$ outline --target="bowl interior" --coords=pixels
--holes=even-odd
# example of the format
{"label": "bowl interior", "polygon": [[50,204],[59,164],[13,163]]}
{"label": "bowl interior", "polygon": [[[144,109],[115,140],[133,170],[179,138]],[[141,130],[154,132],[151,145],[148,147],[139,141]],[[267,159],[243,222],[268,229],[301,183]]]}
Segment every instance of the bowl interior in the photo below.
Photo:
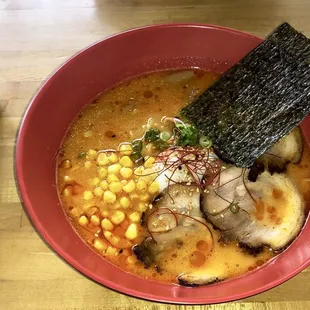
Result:
{"label": "bowl interior", "polygon": [[[261,268],[245,276],[206,287],[188,288],[142,279],[119,269],[103,259],[88,247],[73,230],[63,212],[57,193],[55,181],[55,157],[68,127],[81,108],[99,93],[113,86],[124,79],[156,70],[197,67],[218,72],[225,71],[261,42],[259,38],[236,31],[218,27],[201,25],[160,25],[133,30],[109,38],[86,49],[69,60],[48,79],[31,102],[21,125],[16,148],[16,173],[21,196],[26,210],[37,230],[51,247],[72,266],[93,280],[124,293],[153,300],[180,303],[211,303],[228,301],[253,295],[283,282],[307,266],[310,260],[310,240],[306,237],[310,230],[310,225],[305,225],[302,233],[286,251]],[[310,131],[310,121],[305,121],[302,127],[307,135]]]}

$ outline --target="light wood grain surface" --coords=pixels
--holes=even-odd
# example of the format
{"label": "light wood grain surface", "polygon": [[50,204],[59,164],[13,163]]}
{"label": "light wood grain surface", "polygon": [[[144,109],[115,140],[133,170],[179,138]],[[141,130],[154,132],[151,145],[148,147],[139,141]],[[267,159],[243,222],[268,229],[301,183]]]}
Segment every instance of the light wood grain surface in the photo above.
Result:
{"label": "light wood grain surface", "polygon": [[[217,24],[250,32],[263,37],[278,24],[285,20],[310,37],[310,0],[263,0],[259,1],[233,0],[78,0],[0,0],[0,309],[91,309],[203,309],[203,306],[191,307],[168,305],[145,301],[123,295],[96,284],[82,276],[57,257],[42,241],[31,226],[24,213],[16,189],[13,171],[13,155],[15,138],[21,117],[31,97],[44,79],[58,66],[74,53],[88,45],[109,35],[129,28],[154,23],[181,22],[195,22]],[[310,268],[284,284],[265,293],[238,302],[211,306],[207,309],[218,310],[247,310],[251,309],[264,310],[310,309]]]}

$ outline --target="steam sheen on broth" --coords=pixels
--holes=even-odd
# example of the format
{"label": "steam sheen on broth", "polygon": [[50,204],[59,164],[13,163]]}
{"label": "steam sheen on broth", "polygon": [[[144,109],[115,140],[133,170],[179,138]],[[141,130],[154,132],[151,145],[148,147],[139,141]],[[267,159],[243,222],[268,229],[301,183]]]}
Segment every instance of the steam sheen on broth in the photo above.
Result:
{"label": "steam sheen on broth", "polygon": [[[217,74],[199,71],[173,72],[169,71],[149,74],[122,83],[101,95],[83,109],[68,131],[58,157],[58,188],[63,207],[71,223],[83,240],[101,256],[125,270],[143,277],[171,283],[179,283],[187,285],[204,284],[240,275],[259,267],[276,255],[265,243],[258,247],[244,246],[237,233],[223,236],[221,229],[215,229],[215,225],[221,228],[222,222],[217,222],[212,213],[213,207],[209,210],[207,205],[200,208],[201,196],[207,200],[217,181],[218,173],[232,168],[221,162],[211,150],[207,140],[199,139],[199,151],[207,164],[212,166],[214,177],[207,186],[202,188],[198,186],[203,181],[198,172],[196,181],[188,178],[184,159],[199,155],[193,145],[188,144],[183,147],[174,148],[175,137],[182,128],[177,126],[179,110],[199,95],[217,79]],[[309,198],[305,195],[309,190],[309,150],[305,144],[300,164],[288,163],[285,175],[292,179],[296,194],[307,202]],[[260,219],[275,218],[280,211],[272,206],[262,205]],[[230,212],[239,216],[241,203],[228,204]],[[264,174],[257,177],[263,183]],[[225,219],[225,214],[215,213]],[[176,165],[176,170],[171,170],[172,165]],[[241,172],[246,176],[251,172]],[[182,152],[190,152],[181,156]],[[277,172],[270,177],[277,176]]]}

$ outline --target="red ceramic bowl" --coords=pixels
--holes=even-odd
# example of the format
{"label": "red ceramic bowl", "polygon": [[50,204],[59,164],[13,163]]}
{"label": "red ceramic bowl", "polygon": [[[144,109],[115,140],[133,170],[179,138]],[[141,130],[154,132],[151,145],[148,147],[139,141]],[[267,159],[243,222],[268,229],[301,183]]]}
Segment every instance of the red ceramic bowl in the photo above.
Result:
{"label": "red ceramic bowl", "polygon": [[[298,238],[281,254],[261,268],[244,276],[209,286],[193,288],[164,284],[150,280],[146,280],[125,272],[106,261],[87,246],[74,231],[63,212],[57,193],[55,179],[55,156],[68,127],[77,114],[94,96],[124,79],[152,71],[167,69],[197,67],[220,72],[225,71],[260,43],[261,39],[246,33],[221,27],[204,25],[175,24],[152,26],[131,30],[108,38],[89,47],[71,58],[46,81],[31,102],[22,121],[18,137],[16,151],[16,174],[21,197],[28,215],[37,231],[56,253],[77,270],[95,281],[120,292],[149,300],[188,304],[202,304],[224,302],[246,297],[265,291],[289,279],[308,266],[310,262],[310,223],[306,224]],[[310,122],[306,121],[302,126],[306,135],[310,135]]]}

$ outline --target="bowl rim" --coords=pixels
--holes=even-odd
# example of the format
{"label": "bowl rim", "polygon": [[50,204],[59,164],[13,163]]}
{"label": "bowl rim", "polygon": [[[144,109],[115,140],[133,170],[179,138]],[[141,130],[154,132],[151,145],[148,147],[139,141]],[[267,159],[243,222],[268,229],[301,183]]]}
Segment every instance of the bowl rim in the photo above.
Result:
{"label": "bowl rim", "polygon": [[[24,126],[29,121],[28,117],[31,113],[42,91],[54,80],[57,73],[65,68],[66,66],[85,52],[106,41],[129,35],[134,32],[144,31],[149,29],[160,28],[201,28],[215,30],[220,30],[245,37],[258,39],[262,41],[263,39],[247,32],[213,24],[191,23],[165,23],[161,24],[154,24],[138,27],[136,27],[107,36],[91,44],[77,52],[68,59],[49,74],[39,87],[30,100],[27,106],[20,122],[16,137],[16,141],[14,149],[14,173],[16,186],[22,207],[33,227],[44,243],[60,258],[69,266],[73,268],[82,275],[96,283],[104,286],[115,291],[129,296],[151,301],[175,304],[200,305],[212,304],[228,302],[237,300],[256,295],[269,290],[287,281],[299,273],[310,265],[310,258],[299,266],[279,279],[268,283],[255,289],[237,294],[235,293],[228,293],[225,297],[201,298],[178,296],[157,296],[156,292],[152,293],[145,293],[138,290],[122,286],[122,283],[106,280],[95,275],[82,265],[75,260],[58,246],[58,245],[44,228],[37,217],[27,193],[27,186],[24,181],[21,161],[23,150],[23,141],[25,134]],[[146,281],[142,277],[140,281]]]}

